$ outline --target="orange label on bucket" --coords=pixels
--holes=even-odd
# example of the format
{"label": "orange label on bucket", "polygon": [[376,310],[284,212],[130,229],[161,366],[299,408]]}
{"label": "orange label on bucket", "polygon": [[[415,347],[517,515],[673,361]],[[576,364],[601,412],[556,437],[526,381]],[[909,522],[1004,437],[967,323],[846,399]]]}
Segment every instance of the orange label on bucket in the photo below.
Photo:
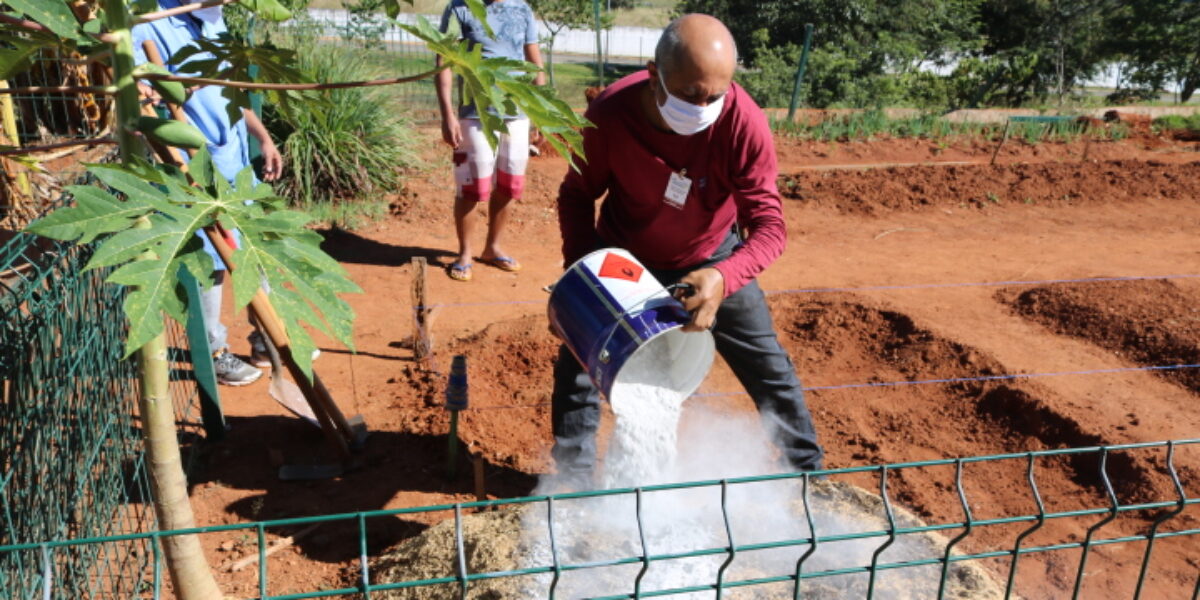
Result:
{"label": "orange label on bucket", "polygon": [[609,253],[605,258],[598,273],[600,277],[619,279],[635,282],[638,282],[645,268],[617,254]]}

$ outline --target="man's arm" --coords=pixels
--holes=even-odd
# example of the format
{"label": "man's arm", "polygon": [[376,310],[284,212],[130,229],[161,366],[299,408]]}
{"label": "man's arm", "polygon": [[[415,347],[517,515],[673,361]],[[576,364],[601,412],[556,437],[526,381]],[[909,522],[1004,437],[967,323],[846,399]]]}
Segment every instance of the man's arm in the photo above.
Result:
{"label": "man's arm", "polygon": [[[540,68],[544,67],[539,45],[536,43],[532,43],[524,45],[524,54],[527,61],[536,65]],[[539,71],[535,77],[533,83],[540,86],[546,84],[546,75],[545,71]]]}
{"label": "man's arm", "polygon": [[[461,126],[452,101],[453,75],[449,69],[445,69],[438,72],[435,76],[435,86],[441,119],[442,134],[444,142],[453,148],[457,148],[462,142]],[[443,60],[440,55],[436,59],[436,65],[441,67]]]}
{"label": "man's arm", "polygon": [[732,153],[731,175],[739,217],[744,217],[748,235],[743,244],[726,260],[715,266],[724,276],[726,295],[732,294],[756,277],[782,254],[786,246],[786,224],[783,216],[782,203],[776,181],[778,176],[777,161],[773,140],[766,118],[760,111],[753,111],[746,118],[744,126],[735,135],[735,149]]}
{"label": "man's arm", "polygon": [[260,119],[254,111],[249,109],[243,109],[243,116],[246,122],[248,133],[258,140],[263,160],[263,180],[269,182],[275,181],[282,175],[283,163],[281,154]]}
{"label": "man's arm", "polygon": [[562,250],[565,268],[598,247],[601,242],[596,230],[595,202],[608,190],[611,174],[603,123],[590,110],[586,116],[598,126],[583,129],[583,149],[587,160],[576,157],[575,162],[577,169],[569,169],[560,188],[557,202],[560,230],[563,241]]}
{"label": "man's arm", "polygon": [[[524,53],[527,61],[536,65],[540,68],[544,67],[539,45],[536,43],[532,43],[524,45]],[[539,71],[536,75],[533,82],[536,85],[541,86],[546,84],[546,76],[545,71]],[[537,129],[531,129],[530,142],[534,144],[542,142],[542,134]]]}
{"label": "man's arm", "polygon": [[[434,78],[435,87],[441,119],[442,136],[445,143],[456,149],[462,143],[462,133],[456,109],[453,104],[452,94],[453,88],[453,74],[448,68],[437,72]],[[449,29],[450,22],[453,17],[453,11],[454,3],[452,2],[444,10],[438,30],[445,34]],[[439,54],[435,59],[435,65],[440,68],[443,64],[443,59]]]}

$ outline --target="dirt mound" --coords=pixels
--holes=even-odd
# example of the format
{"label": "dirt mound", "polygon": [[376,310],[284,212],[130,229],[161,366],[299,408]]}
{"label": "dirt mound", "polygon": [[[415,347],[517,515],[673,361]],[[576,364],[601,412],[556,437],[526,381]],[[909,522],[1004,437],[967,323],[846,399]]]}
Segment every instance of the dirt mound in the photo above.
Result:
{"label": "dirt mound", "polygon": [[[532,568],[548,568],[554,564],[545,547],[544,504],[469,515],[462,518],[463,555],[468,574],[494,573]],[[454,518],[450,518],[378,557],[372,567],[374,583],[392,583],[456,577],[458,560]],[[810,499],[818,535],[827,536],[888,529],[882,498],[846,483],[815,483]],[[640,563],[565,571],[556,590],[560,596],[576,597],[581,593],[629,593],[641,568]],[[933,597],[940,583],[941,565],[880,571],[876,580],[875,598],[900,600]],[[872,539],[824,542],[804,561],[806,574],[870,565],[874,551],[882,545],[886,536]],[[467,597],[478,600],[491,600],[545,597],[552,579],[549,573],[487,579],[471,583]],[[1002,597],[1002,592],[988,573],[973,562],[959,562],[950,566],[945,597],[984,600]],[[597,530],[573,544],[559,541],[559,560],[563,567],[582,563],[571,558],[585,546],[594,554],[625,558],[639,556],[641,552],[610,531]],[[904,534],[879,557],[880,564],[940,557],[949,541],[938,534]],[[802,581],[803,597],[821,600],[867,596],[867,574],[822,576]],[[741,553],[730,566],[723,581],[732,582],[794,573],[796,559],[809,547],[801,544],[788,552],[788,560],[772,566],[787,568],[780,572]],[[457,582],[374,594],[380,597],[398,600],[458,599],[461,588]],[[794,584],[787,582],[726,589],[725,596],[734,599],[783,600],[793,598]],[[893,508],[898,527],[912,528],[925,525],[902,508]],[[710,585],[715,570],[689,568],[692,577],[686,585]],[[804,504],[796,499],[789,508],[792,519],[805,523]],[[589,528],[595,524],[559,521],[558,530]],[[700,559],[719,567],[727,556],[723,553]],[[648,573],[685,559],[651,563]],[[571,585],[588,576],[583,588],[572,594]],[[847,525],[823,530],[834,522]],[[642,590],[664,589],[647,586]]]}
{"label": "dirt mound", "polygon": [[971,165],[936,167],[897,167],[859,171],[824,171],[800,172],[781,177],[779,187],[785,197],[805,204],[834,208],[843,213],[865,215],[932,208],[984,209],[1008,205],[1068,206],[1131,201],[1157,197],[1194,203],[1200,196],[1200,162],[1175,164],[1135,161],[1114,161],[1099,163],[1053,163],[1006,165]]}
{"label": "dirt mound", "polygon": [[[1160,366],[1200,364],[1200,313],[1195,296],[1185,292],[1169,280],[1107,282],[1103,285],[1085,284],[1046,286],[1023,290],[1007,289],[999,292],[996,298],[1012,307],[1018,314],[1044,325],[1056,333],[1086,340],[1144,366]],[[1157,375],[1200,394],[1200,369],[1158,370]]]}
{"label": "dirt mound", "polygon": [[443,427],[445,376],[451,357],[460,354],[467,356],[470,408],[460,414],[459,436],[473,452],[480,453],[492,463],[509,466],[527,472],[539,472],[546,468],[545,460],[551,443],[549,409],[553,365],[560,343],[547,330],[544,317],[530,316],[495,323],[476,333],[451,341],[438,351],[434,361],[437,372],[432,373],[409,367],[405,368],[403,386],[420,391],[424,405],[406,413],[405,417],[420,422],[420,426],[434,432]]}
{"label": "dirt mound", "polygon": [[[941,337],[888,307],[850,295],[832,294],[819,297],[774,296],[770,299],[782,343],[792,355],[811,390],[809,406],[837,436],[823,440],[832,465],[899,462],[959,456],[973,456],[1115,443],[1106,432],[1057,409],[1057,403],[1046,402],[1045,391],[1028,382],[988,380],[989,376],[1006,374],[1010,370],[987,353]],[[897,496],[924,517],[956,518],[956,505],[943,494],[949,479],[944,472],[917,470],[906,474],[903,482],[896,485]],[[1052,462],[1056,472],[1041,485],[1063,494],[1099,500],[1105,491],[1093,456]],[[1113,453],[1108,466],[1123,498],[1170,497],[1170,490],[1150,477],[1151,467],[1129,455]],[[969,480],[1023,482],[1023,462],[999,461],[972,465]],[[1027,497],[985,484],[972,494],[978,503],[1002,511],[1027,511]],[[835,378],[837,373],[870,373],[865,384],[884,384],[870,393],[888,400],[867,403],[860,388],[824,389],[818,384]],[[912,381],[944,382],[924,385],[902,385]]]}

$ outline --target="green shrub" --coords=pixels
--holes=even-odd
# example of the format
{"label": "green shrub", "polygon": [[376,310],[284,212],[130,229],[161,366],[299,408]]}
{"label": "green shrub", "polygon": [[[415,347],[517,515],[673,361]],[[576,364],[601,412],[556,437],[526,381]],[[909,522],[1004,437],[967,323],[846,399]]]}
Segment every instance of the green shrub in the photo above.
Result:
{"label": "green shrub", "polygon": [[1183,130],[1188,130],[1196,132],[1200,132],[1200,113],[1189,115],[1168,115],[1154,119],[1152,124],[1156,132]]}
{"label": "green shrub", "polygon": [[[400,102],[385,87],[333,89],[319,96],[294,103],[289,112],[268,108],[263,117],[285,156],[285,177],[276,188],[295,204],[310,207],[315,204],[347,202],[396,191],[402,184],[402,169],[415,163],[414,138]],[[298,44],[300,67],[315,81],[324,82],[364,80],[386,76],[379,67],[368,62],[363,52],[329,45]]]}

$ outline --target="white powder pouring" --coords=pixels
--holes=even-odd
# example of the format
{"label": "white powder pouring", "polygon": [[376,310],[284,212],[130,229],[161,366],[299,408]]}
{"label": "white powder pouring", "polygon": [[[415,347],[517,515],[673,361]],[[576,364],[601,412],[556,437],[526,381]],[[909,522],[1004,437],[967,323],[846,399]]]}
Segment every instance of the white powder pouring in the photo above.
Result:
{"label": "white powder pouring", "polygon": [[688,334],[670,332],[653,339],[633,354],[624,365],[612,387],[608,398],[615,417],[615,426],[605,460],[603,488],[642,486],[669,482],[673,478],[677,452],[677,430],[682,404],[692,390],[681,391],[679,377],[690,365],[677,365]]}

